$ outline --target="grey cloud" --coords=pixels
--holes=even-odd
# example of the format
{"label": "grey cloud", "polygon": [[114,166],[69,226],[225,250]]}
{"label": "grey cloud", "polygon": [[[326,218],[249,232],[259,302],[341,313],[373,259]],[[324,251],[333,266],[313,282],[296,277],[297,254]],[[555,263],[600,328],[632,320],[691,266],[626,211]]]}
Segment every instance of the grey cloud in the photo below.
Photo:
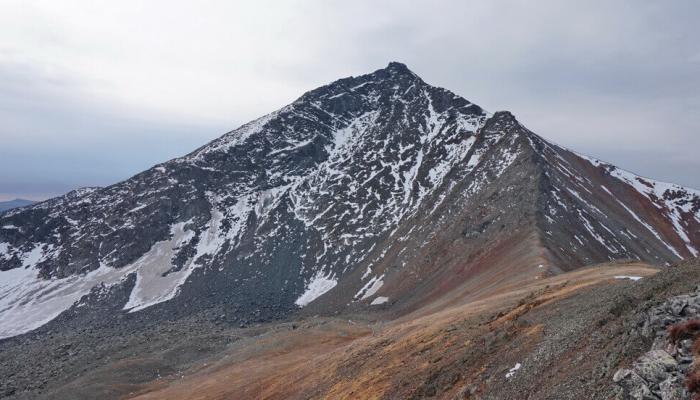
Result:
{"label": "grey cloud", "polygon": [[98,103],[88,98],[81,98],[70,92],[79,92],[79,86],[69,81],[48,79],[25,65],[19,71],[14,66],[0,65],[0,121],[0,142],[3,146],[0,161],[0,198],[20,197],[34,199],[50,197],[82,186],[102,186],[117,182],[157,163],[186,153],[224,132],[224,127],[213,124],[178,123],[177,119],[170,121],[155,118],[149,119],[130,110]]}

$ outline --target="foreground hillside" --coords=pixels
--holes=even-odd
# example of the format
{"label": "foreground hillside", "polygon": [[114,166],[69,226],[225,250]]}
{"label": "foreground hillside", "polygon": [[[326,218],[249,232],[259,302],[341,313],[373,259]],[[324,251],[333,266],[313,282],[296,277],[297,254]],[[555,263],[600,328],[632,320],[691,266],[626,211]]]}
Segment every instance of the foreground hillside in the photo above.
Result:
{"label": "foreground hillside", "polygon": [[[110,357],[84,366],[84,372],[51,387],[42,398],[126,398],[149,399],[356,399],[360,398],[529,399],[611,399],[622,390],[612,379],[620,368],[630,367],[637,358],[652,348],[655,337],[644,330],[651,310],[674,296],[692,293],[700,282],[700,262],[696,259],[660,271],[638,263],[600,265],[548,278],[534,279],[515,287],[504,287],[477,300],[450,306],[435,312],[420,312],[392,321],[375,318],[313,318],[246,329],[225,329],[195,332],[185,335],[174,326],[158,331],[158,344],[145,339],[131,342],[129,348],[116,344]],[[80,351],[69,347],[65,352]]]}

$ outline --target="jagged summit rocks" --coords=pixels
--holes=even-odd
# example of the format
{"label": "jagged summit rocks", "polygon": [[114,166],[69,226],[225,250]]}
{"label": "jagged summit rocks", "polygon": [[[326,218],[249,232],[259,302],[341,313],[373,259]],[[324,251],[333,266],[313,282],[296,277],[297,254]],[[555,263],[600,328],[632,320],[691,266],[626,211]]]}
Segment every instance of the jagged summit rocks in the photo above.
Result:
{"label": "jagged summit rocks", "polygon": [[[64,196],[0,215],[0,338],[17,335],[43,325],[65,312],[78,321],[92,309],[110,309],[105,319],[138,312],[152,320],[228,310],[233,321],[262,321],[286,316],[301,309],[329,313],[358,308],[390,308],[399,312],[410,310],[445,292],[468,291],[486,275],[512,279],[531,273],[554,273],[612,259],[639,259],[662,265],[698,253],[700,198],[697,191],[646,179],[551,144],[523,127],[509,111],[492,114],[450,91],[429,85],[402,64],[393,63],[370,74],[342,79],[304,94],[292,104],[245,125],[180,158],[165,162],[112,186],[72,192]],[[528,254],[516,267],[507,262],[508,257]]]}

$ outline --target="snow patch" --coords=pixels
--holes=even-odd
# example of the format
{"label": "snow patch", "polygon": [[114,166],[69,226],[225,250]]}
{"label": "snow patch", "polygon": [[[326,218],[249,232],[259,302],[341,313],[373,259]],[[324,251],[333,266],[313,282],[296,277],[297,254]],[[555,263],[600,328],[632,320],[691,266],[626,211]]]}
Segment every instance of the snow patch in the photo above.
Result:
{"label": "snow patch", "polygon": [[619,276],[614,276],[615,279],[627,279],[635,281],[642,279],[642,277],[640,276],[633,276],[621,275],[617,275]]}
{"label": "snow patch", "polygon": [[371,305],[380,305],[385,303],[388,302],[389,298],[387,297],[381,296],[379,296],[373,300],[370,304]]}
{"label": "snow patch", "polygon": [[355,296],[355,298],[360,297],[360,301],[366,299],[374,295],[383,285],[383,279],[384,275],[377,277],[372,277],[358,292]]}
{"label": "snow patch", "polygon": [[515,366],[508,371],[505,376],[507,380],[508,379],[511,378],[521,367],[522,366],[521,363],[516,363]]}
{"label": "snow patch", "polygon": [[126,269],[137,271],[136,283],[123,309],[134,312],[171,299],[176,295],[179,288],[186,280],[193,270],[190,266],[192,260],[178,271],[173,271],[166,274],[173,267],[172,260],[177,248],[191,240],[194,235],[193,231],[186,231],[184,228],[187,222],[181,222],[171,226],[172,238],[154,244],[149,251],[128,267]]}
{"label": "snow patch", "polygon": [[330,290],[337,285],[337,280],[333,279],[331,274],[324,276],[320,270],[306,286],[306,290],[295,302],[296,305],[303,307]]}
{"label": "snow patch", "polygon": [[62,279],[54,279],[48,280],[39,278],[37,269],[31,266],[17,268],[6,271],[0,271],[0,339],[15,336],[35,329],[47,323],[69,308],[84,296],[89,293],[92,288],[101,283],[109,284],[119,282],[124,275],[124,271],[102,266],[96,270],[83,275],[75,275]]}

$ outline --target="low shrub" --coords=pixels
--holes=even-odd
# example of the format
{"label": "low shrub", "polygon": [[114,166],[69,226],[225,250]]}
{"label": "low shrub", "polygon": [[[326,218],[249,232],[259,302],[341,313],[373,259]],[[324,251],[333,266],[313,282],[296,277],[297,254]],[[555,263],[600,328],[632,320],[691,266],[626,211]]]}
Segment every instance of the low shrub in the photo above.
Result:
{"label": "low shrub", "polygon": [[700,360],[697,359],[700,357],[700,320],[696,319],[673,325],[668,328],[668,332],[669,338],[673,343],[677,343],[682,340],[693,339],[691,350],[694,357],[694,367],[688,373],[685,380],[685,385],[688,392],[692,394],[691,400],[700,400]]}
{"label": "low shrub", "polygon": [[696,356],[700,356],[700,335],[696,337],[692,345],[691,350],[693,355]]}
{"label": "low shrub", "polygon": [[686,388],[689,392],[693,394],[692,399],[700,399],[700,371],[696,367],[694,370],[690,371],[686,377],[685,384]]}
{"label": "low shrub", "polygon": [[700,331],[700,320],[696,319],[673,325],[668,328],[668,332],[670,340],[674,343],[676,343],[681,340],[694,338]]}

